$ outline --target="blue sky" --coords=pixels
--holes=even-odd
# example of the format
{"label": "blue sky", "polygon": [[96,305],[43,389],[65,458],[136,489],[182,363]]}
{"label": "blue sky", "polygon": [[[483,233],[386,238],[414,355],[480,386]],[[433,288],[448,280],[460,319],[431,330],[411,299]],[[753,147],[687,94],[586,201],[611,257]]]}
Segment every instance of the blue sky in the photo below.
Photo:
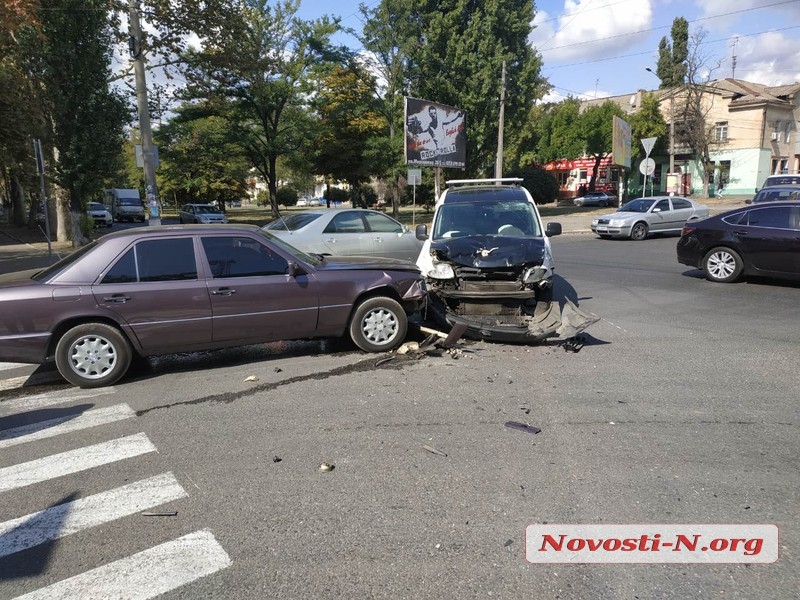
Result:
{"label": "blue sky", "polygon": [[[702,28],[706,33],[702,49],[713,79],[731,77],[768,85],[781,85],[800,81],[800,0],[538,0],[535,4],[536,14],[531,42],[543,56],[543,74],[554,87],[547,100],[557,100],[566,96],[595,97],[627,94],[640,89],[656,89],[659,80],[645,68],[656,68],[658,44],[661,38],[669,35],[674,17],[685,17],[689,22],[690,36]],[[326,14],[341,17],[344,26],[360,30],[359,0],[301,0],[299,16],[307,20]],[[336,40],[356,49],[357,41],[350,37],[342,37]],[[366,6],[376,6],[380,0],[364,0]],[[732,56],[736,56],[734,72]]]}

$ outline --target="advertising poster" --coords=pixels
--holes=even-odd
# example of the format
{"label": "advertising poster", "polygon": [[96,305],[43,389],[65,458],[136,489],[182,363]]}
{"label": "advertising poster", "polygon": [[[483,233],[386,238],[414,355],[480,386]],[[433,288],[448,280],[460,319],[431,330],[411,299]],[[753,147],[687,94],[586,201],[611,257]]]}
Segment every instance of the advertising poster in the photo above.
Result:
{"label": "advertising poster", "polygon": [[428,166],[465,169],[466,165],[466,121],[464,111],[442,104],[410,97],[406,97],[405,108],[406,137],[405,152],[406,163],[410,166]]}

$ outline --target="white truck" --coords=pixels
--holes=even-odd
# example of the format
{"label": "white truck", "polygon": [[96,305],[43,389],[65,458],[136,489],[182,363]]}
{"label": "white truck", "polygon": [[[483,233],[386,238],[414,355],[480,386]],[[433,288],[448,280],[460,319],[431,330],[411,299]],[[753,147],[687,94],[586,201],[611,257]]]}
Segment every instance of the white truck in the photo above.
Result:
{"label": "white truck", "polygon": [[114,221],[118,222],[127,221],[134,221],[145,222],[145,217],[144,205],[141,200],[138,189],[125,189],[115,188],[104,190],[104,203],[111,214]]}

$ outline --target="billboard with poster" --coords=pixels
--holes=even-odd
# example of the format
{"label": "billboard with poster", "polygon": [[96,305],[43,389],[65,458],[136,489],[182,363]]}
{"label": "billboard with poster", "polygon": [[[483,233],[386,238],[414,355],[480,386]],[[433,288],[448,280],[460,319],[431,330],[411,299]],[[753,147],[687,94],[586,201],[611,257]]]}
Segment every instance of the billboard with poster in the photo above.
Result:
{"label": "billboard with poster", "polygon": [[617,116],[613,116],[612,125],[612,148],[613,162],[615,165],[629,169],[631,168],[631,127],[629,123]]}
{"label": "billboard with poster", "polygon": [[466,165],[466,148],[467,144],[465,115],[462,110],[446,105],[416,98],[405,97],[405,121],[406,127],[405,158],[408,166],[428,166],[465,169]]}

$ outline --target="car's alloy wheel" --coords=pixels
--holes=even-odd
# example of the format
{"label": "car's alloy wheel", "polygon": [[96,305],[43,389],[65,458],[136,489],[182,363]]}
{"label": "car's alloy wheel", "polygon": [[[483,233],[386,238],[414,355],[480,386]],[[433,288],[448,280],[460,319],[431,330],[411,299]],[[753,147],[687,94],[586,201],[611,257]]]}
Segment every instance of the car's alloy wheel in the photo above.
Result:
{"label": "car's alloy wheel", "polygon": [[743,263],[742,259],[738,253],[728,248],[722,247],[712,249],[703,259],[703,269],[706,276],[709,280],[716,282],[727,283],[735,281],[741,275],[743,268]]}
{"label": "car's alloy wheel", "polygon": [[72,384],[84,388],[93,388],[111,385],[123,376],[130,366],[132,356],[130,344],[121,332],[109,325],[101,323],[86,323],[72,328],[63,335],[57,344],[55,353],[56,365],[61,375]]}
{"label": "car's alloy wheel", "polygon": [[646,223],[642,222],[638,222],[634,224],[631,230],[630,239],[638,241],[644,240],[647,236],[648,232],[648,227]]}
{"label": "car's alloy wheel", "polygon": [[350,336],[355,344],[364,351],[371,352],[378,352],[391,350],[400,345],[405,338],[407,330],[407,317],[401,305],[396,301],[387,297],[373,297],[365,300],[356,306],[350,325]]}

